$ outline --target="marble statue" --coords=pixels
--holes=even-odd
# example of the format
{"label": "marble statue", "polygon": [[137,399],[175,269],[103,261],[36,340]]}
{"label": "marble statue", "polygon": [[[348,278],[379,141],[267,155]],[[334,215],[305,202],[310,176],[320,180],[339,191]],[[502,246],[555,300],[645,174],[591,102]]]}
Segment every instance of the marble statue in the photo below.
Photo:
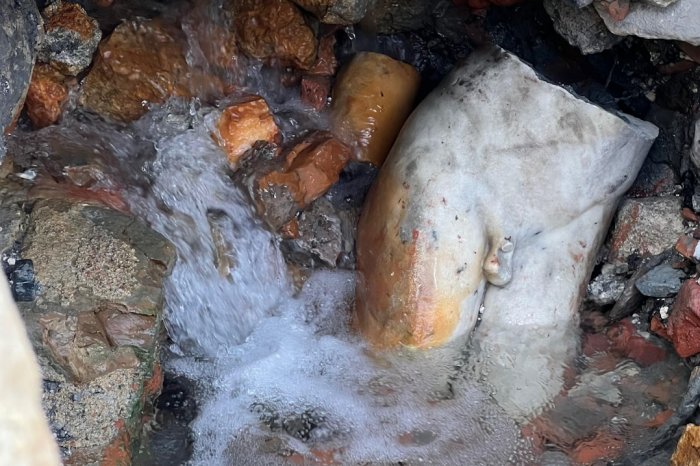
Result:
{"label": "marble statue", "polygon": [[576,352],[577,311],[599,247],[620,199],[633,182],[658,132],[657,127],[628,115],[608,111],[540,78],[526,63],[502,49],[493,48],[473,53],[464,64],[455,69],[418,107],[405,123],[366,201],[359,224],[357,246],[358,272],[354,324],[376,348],[404,347],[429,348],[471,337],[474,370],[493,388],[495,398],[514,417],[526,417],[536,412],[560,391],[565,363]]}

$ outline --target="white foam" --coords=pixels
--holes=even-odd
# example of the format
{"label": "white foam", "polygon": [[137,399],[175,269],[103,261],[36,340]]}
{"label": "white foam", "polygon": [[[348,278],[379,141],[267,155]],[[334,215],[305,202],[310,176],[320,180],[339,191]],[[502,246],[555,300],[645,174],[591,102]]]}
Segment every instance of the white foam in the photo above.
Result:
{"label": "white foam", "polygon": [[[342,464],[407,461],[443,464],[506,464],[511,456],[527,451],[518,442],[518,428],[474,382],[467,381],[459,367],[464,358],[459,347],[433,351],[374,354],[348,328],[355,284],[352,271],[316,271],[294,298],[284,262],[272,236],[262,228],[245,199],[226,176],[225,156],[215,147],[202,122],[195,122],[195,129],[169,132],[156,111],[150,118],[158,124],[156,159],[143,168],[152,180],[148,197],[133,196],[134,208],[176,246],[178,261],[166,286],[167,309],[166,316],[169,333],[184,355],[169,362],[170,369],[200,383],[200,412],[194,423],[194,465],[241,464],[273,464],[284,461],[279,451],[265,452],[266,438],[278,436],[286,449],[309,455],[310,449],[337,449],[335,460]],[[207,215],[213,208],[224,221],[220,226],[233,259],[229,277],[221,274],[214,261],[216,247]],[[282,420],[299,419],[306,414],[316,423],[300,435],[300,429],[269,429],[271,417],[277,416],[278,427]]]}

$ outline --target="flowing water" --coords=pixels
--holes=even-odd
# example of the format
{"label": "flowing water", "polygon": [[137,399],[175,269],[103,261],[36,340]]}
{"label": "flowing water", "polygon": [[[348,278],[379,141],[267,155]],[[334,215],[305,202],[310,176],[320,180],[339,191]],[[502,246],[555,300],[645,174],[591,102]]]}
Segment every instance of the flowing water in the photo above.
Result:
{"label": "flowing water", "polygon": [[[430,351],[373,352],[349,328],[354,292],[354,272],[346,270],[315,270],[300,288],[296,287],[274,236],[263,227],[246,195],[234,184],[225,157],[209,135],[219,110],[194,101],[171,101],[129,126],[111,124],[78,112],[65,116],[61,124],[36,132],[20,132],[8,143],[8,152],[18,162],[39,172],[36,191],[45,195],[55,189],[44,174],[56,171],[90,173],[95,197],[140,216],[175,245],[178,260],[165,284],[166,300],[165,321],[171,343],[165,363],[167,371],[193,381],[199,410],[192,425],[193,451],[189,461],[194,465],[298,464],[308,457],[320,464],[547,464],[567,464],[559,456],[549,461],[538,455],[544,450],[568,450],[573,442],[563,439],[561,445],[539,445],[499,408],[489,395],[490,389],[471,376],[467,361],[468,348],[457,345]],[[677,359],[651,369],[639,367],[627,360],[598,365],[590,357],[573,372],[589,371],[570,385],[568,403],[551,417],[566,435],[579,439],[590,425],[606,426],[632,446],[648,440],[651,431],[624,419],[647,409],[645,420],[661,412],[644,393],[644,384],[662,382],[679,373]],[[296,96],[280,87],[278,75],[250,62],[234,76],[244,88],[267,97],[287,140],[325,124],[322,116],[303,107]],[[201,29],[189,27],[190,62],[202,61]],[[683,386],[680,376],[664,408],[672,407]],[[580,418],[593,412],[599,415],[591,421]]]}

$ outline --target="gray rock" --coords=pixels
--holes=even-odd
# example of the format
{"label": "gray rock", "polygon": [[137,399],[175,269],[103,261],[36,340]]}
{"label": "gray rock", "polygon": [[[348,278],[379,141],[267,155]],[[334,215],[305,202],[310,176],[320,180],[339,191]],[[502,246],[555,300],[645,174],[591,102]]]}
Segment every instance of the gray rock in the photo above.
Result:
{"label": "gray rock", "polygon": [[587,6],[582,8],[575,6],[568,2],[559,0],[544,0],[544,8],[552,19],[556,31],[572,45],[580,49],[583,54],[589,54],[598,53],[608,49],[620,42],[622,38],[613,34],[606,28],[605,24],[592,6]]}
{"label": "gray rock", "polygon": [[97,21],[88,16],[84,9],[76,3],[70,3],[59,0],[46,7],[42,13],[45,20],[45,34],[39,46],[39,60],[48,63],[65,74],[76,76],[90,65],[94,53],[101,39],[101,32]]}
{"label": "gray rock", "polygon": [[618,211],[610,241],[610,251],[608,257],[609,262],[626,262],[632,254],[637,254],[641,257],[647,257],[658,254],[674,246],[679,236],[685,233],[685,227],[680,215],[681,207],[681,198],[673,196],[663,196],[651,198],[628,199],[623,202]]}
{"label": "gray rock", "polygon": [[4,6],[0,8],[0,129],[4,130],[11,124],[22,107],[32,72],[35,58],[35,51],[40,31],[40,17],[34,0],[6,0]]}
{"label": "gray rock", "polygon": [[360,22],[364,17],[372,0],[291,0],[304,9],[314,14],[322,23],[350,25]]}
{"label": "gray rock", "polygon": [[596,9],[610,31],[618,35],[625,36],[632,35],[650,39],[680,40],[695,45],[700,45],[700,3],[696,0],[679,0],[665,8],[638,2],[631,3],[629,13],[622,21],[616,21],[609,13],[604,5],[599,1],[594,3]]}
{"label": "gray rock", "polygon": [[669,264],[662,264],[653,269],[636,282],[637,289],[644,295],[648,297],[663,298],[677,294],[686,275],[683,271],[672,268]]}
{"label": "gray rock", "polygon": [[594,0],[564,0],[566,1],[570,4],[575,6],[579,8],[583,8],[584,7],[592,4]]}
{"label": "gray rock", "polygon": [[346,267],[351,266],[353,261],[348,261],[346,256],[351,255],[354,247],[354,233],[356,218],[345,211],[337,211],[331,202],[325,198],[319,198],[312,204],[310,208],[301,213],[298,219],[299,236],[294,239],[282,241],[282,250],[290,261],[306,267],[313,267],[321,264],[331,267],[335,267],[340,263]]}
{"label": "gray rock", "polygon": [[624,290],[626,281],[624,277],[611,274],[601,274],[589,283],[587,287],[587,299],[597,305],[604,306],[614,304],[620,296]]}

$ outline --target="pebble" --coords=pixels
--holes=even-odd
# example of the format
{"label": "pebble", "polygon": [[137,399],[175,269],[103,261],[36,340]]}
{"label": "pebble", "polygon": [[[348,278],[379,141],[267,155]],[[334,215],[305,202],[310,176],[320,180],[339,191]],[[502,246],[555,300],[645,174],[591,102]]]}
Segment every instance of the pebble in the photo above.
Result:
{"label": "pebble", "polygon": [[654,268],[636,282],[635,286],[644,296],[658,298],[663,298],[677,294],[680,289],[683,279],[685,279],[685,273],[681,270],[675,269],[668,264],[663,264]]}

